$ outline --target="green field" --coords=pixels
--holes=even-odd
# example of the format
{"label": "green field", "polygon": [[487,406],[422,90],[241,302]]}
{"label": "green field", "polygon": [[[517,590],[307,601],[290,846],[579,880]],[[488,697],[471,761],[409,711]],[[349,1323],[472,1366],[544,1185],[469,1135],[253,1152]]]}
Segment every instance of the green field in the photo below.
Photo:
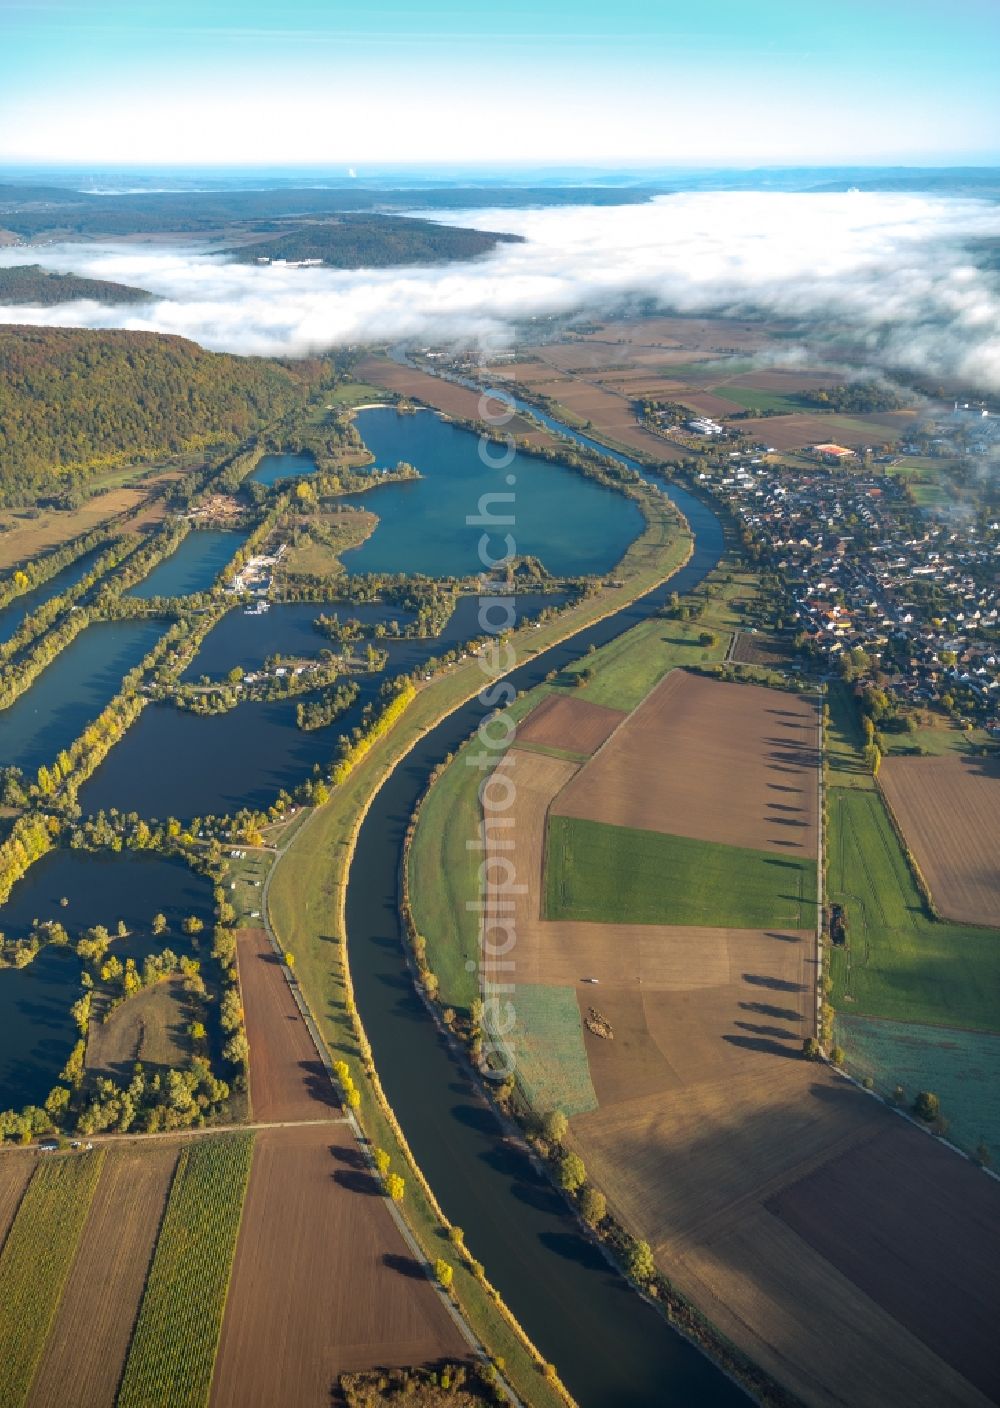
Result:
{"label": "green field", "polygon": [[183,1151],[178,1164],[125,1368],[118,1400],[119,1408],[203,1408],[207,1404],[252,1155],[252,1132],[206,1138]]}
{"label": "green field", "polygon": [[829,708],[830,720],[826,744],[827,783],[831,788],[844,787],[874,790],[875,782],[861,755],[864,742],[860,725],[857,705],[850,686],[838,681],[831,684],[827,693],[826,702]]}
{"label": "green field", "polygon": [[70,1156],[47,1154],[37,1168],[27,1188],[0,1257],[0,1377],[3,1408],[18,1408],[26,1399],[78,1246],[103,1162],[102,1152]]}
{"label": "green field", "polygon": [[375,402],[385,403],[390,400],[390,394],[383,388],[368,384],[355,382],[348,382],[337,386],[334,391],[328,394],[326,403],[344,408],[357,406]]}
{"label": "green field", "polygon": [[518,984],[512,1002],[517,1018],[511,1037],[518,1081],[532,1108],[541,1113],[560,1109],[568,1116],[596,1109],[598,1102],[592,1083],[584,1043],[582,1020],[574,988],[534,984]]}
{"label": "green field", "polygon": [[787,395],[777,392],[760,389],[728,385],[714,386],[711,393],[735,403],[737,407],[756,412],[794,413],[812,409],[804,400],[795,395]]}
{"label": "green field", "polygon": [[545,918],[601,922],[744,928],[789,927],[802,930],[814,926],[816,918],[816,862],[678,836],[567,817],[549,816],[544,881]]}
{"label": "green field", "polygon": [[870,1078],[878,1092],[891,1098],[897,1086],[902,1086],[904,1103],[911,1104],[918,1091],[931,1090],[939,1096],[947,1137],[972,1154],[985,1143],[995,1165],[1000,1159],[1000,1036],[911,1023],[885,1021],[839,1014],[836,1021],[836,1038],[848,1053],[851,1074]]}
{"label": "green field", "polygon": [[996,994],[1000,987],[1000,931],[938,921],[928,914],[879,792],[832,788],[829,794],[828,899],[845,904],[850,941],[845,949],[832,948],[833,1003],[840,1012],[988,1031],[998,1030]]}

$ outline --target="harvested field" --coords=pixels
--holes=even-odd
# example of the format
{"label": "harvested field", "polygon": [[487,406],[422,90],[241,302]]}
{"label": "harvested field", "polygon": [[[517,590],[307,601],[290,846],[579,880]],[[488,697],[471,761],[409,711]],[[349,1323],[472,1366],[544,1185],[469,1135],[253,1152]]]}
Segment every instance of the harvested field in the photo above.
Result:
{"label": "harvested field", "polygon": [[259,1131],[211,1395],[212,1408],[270,1408],[283,1403],[302,1408],[330,1408],[331,1390],[339,1373],[382,1366],[404,1366],[467,1358],[468,1348],[434,1287],[412,1259],[353,1140],[327,1127]]}
{"label": "harvested field", "polygon": [[0,1252],[3,1247],[8,1232],[12,1224],[28,1181],[35,1167],[35,1156],[33,1152],[14,1153],[5,1150],[0,1160]]}
{"label": "harvested field", "polygon": [[314,1120],[339,1113],[339,1105],[330,1078],[323,1066],[285,978],[281,966],[263,929],[242,930],[238,937],[238,956],[247,1034],[250,1045],[250,1092],[253,1117],[258,1122]]}
{"label": "harvested field", "polygon": [[74,1262],[27,1403],[31,1408],[114,1408],[118,1385],[177,1159],[177,1147],[159,1142],[147,1147],[111,1150],[106,1158]]}
{"label": "harvested field", "polygon": [[518,725],[517,742],[561,748],[569,751],[591,755],[601,746],[626,716],[624,712],[609,709],[559,694],[550,694]]}
{"label": "harvested field", "polygon": [[136,994],[114,1011],[108,1022],[92,1021],[89,1028],[86,1052],[86,1068],[89,1073],[129,1081],[136,1060],[152,1066],[181,1067],[190,1055],[190,1041],[187,1030],[190,1019],[182,975],[176,975]]}
{"label": "harvested field", "polygon": [[142,503],[148,497],[144,490],[121,488],[85,499],[80,508],[67,512],[43,509],[37,518],[28,518],[19,513],[0,513],[0,570],[30,559],[87,532],[115,516]]}
{"label": "harvested field", "polygon": [[735,663],[762,667],[785,666],[788,662],[788,651],[778,642],[766,635],[751,634],[746,631],[739,631],[730,659]]}
{"label": "harvested field", "polygon": [[[409,399],[419,401],[453,417],[468,421],[480,421],[480,393],[422,371],[374,358],[362,363],[357,370],[359,378]],[[554,437],[519,416],[504,426],[506,432],[517,436],[530,434],[536,444],[555,445]],[[502,407],[492,405],[489,413],[495,412]]]}
{"label": "harvested field", "polygon": [[997,844],[1000,819],[1000,760],[951,755],[933,758],[887,757],[878,775],[881,787],[929,886],[936,908],[946,917],[960,922],[1000,926],[1000,858]]}
{"label": "harvested field", "polygon": [[[996,1328],[1000,1320],[1000,1200],[995,1182],[917,1131],[896,1120],[863,1146],[828,1163],[770,1200],[767,1207],[871,1298],[994,1401],[1000,1400],[1000,1359],[996,1351]],[[873,1257],[872,1246],[884,1253]]]}
{"label": "harvested field", "polygon": [[817,816],[817,730],[815,704],[803,698],[752,685],[723,683],[675,670],[665,677],[620,727],[602,750],[562,792],[554,808],[558,814],[635,828],[655,830],[734,846],[798,856],[815,856]]}
{"label": "harvested field", "polygon": [[849,447],[890,442],[905,434],[910,425],[909,413],[897,412],[877,416],[848,418],[836,415],[804,413],[758,419],[750,418],[740,422],[741,432],[778,450],[795,450],[821,443],[835,442]]}

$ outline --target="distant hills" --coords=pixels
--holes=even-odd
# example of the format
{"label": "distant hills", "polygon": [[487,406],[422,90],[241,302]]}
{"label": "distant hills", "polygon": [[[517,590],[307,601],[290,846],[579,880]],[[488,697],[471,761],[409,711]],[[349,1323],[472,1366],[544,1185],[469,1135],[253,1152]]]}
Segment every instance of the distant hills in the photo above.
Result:
{"label": "distant hills", "polygon": [[523,242],[520,236],[438,224],[426,220],[386,215],[346,215],[327,223],[306,225],[274,239],[258,241],[227,252],[240,262],[253,263],[276,260],[297,261],[318,261],[324,266],[345,269],[431,263],[470,259],[489,252],[500,242]]}
{"label": "distant hills", "polygon": [[79,299],[86,299],[109,305],[147,302],[155,296],[143,289],[115,282],[50,272],[39,265],[0,268],[0,305],[35,306],[49,307]]}

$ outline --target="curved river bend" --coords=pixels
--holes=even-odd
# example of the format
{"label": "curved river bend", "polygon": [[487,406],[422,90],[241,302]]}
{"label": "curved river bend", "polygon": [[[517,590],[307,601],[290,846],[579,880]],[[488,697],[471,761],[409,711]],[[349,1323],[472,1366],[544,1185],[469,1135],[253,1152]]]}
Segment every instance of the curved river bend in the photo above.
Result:
{"label": "curved river bend", "polygon": [[[346,914],[349,957],[359,1012],[370,1040],[383,1087],[419,1163],[448,1217],[464,1228],[471,1249],[544,1356],[553,1361],[581,1408],[723,1408],[748,1402],[744,1393],[629,1288],[580,1232],[562,1200],[519,1150],[503,1142],[501,1127],[414,991],[403,949],[399,884],[406,826],[434,766],[461,745],[488,711],[475,700],[458,708],[415,745],[379,790],[359,831],[348,879]],[[687,518],[695,538],[691,560],[668,581],[609,618],[522,664],[509,677],[518,690],[530,687],[651,615],[672,591],[689,592],[718,563],[723,547],[723,528],[713,511],[686,491],[670,486],[665,491]],[[612,454],[546,416],[540,417],[562,434]],[[627,456],[612,456],[664,488]]]}

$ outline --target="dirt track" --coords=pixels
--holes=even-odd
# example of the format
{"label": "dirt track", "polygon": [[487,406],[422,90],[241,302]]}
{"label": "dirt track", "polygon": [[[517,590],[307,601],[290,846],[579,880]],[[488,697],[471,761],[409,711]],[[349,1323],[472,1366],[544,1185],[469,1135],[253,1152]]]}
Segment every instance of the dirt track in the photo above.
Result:
{"label": "dirt track", "polygon": [[885,758],[878,778],[888,801],[927,882],[939,913],[959,922],[1000,926],[1000,859],[997,852],[1000,839],[1000,764],[995,760],[950,755],[936,758]]}
{"label": "dirt track", "polygon": [[619,728],[612,739],[563,791],[553,808],[558,814],[680,835],[742,847],[808,856],[815,855],[817,818],[816,765],[817,726],[815,704],[802,698],[753,685],[724,683],[675,670],[664,678]]}
{"label": "dirt track", "polygon": [[469,1350],[422,1268],[415,1265],[391,1221],[382,1197],[347,1131],[336,1126],[259,1131],[211,1395],[212,1408],[329,1408],[332,1388],[340,1372],[384,1366],[402,1366],[465,1358]]}

